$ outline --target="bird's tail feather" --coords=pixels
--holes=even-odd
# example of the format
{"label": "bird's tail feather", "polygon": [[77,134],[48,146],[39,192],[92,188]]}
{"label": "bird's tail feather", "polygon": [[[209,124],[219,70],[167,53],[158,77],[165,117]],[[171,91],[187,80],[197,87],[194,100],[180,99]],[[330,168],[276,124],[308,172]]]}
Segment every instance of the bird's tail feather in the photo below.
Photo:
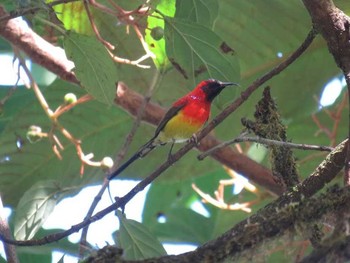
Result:
{"label": "bird's tail feather", "polygon": [[120,166],[119,165],[118,169],[113,172],[108,176],[108,180],[111,180],[117,176],[122,172],[130,165],[136,160],[145,156],[151,151],[159,144],[155,143],[155,138],[150,139],[147,143],[140,147],[138,151],[133,155],[124,163]]}

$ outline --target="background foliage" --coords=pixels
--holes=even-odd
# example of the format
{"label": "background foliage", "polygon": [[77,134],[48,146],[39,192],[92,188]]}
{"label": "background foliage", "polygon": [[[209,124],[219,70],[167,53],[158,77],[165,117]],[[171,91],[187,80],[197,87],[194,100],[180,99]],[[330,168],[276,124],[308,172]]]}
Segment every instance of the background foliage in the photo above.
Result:
{"label": "background foliage", "polygon": [[[135,91],[145,94],[151,83],[157,69],[162,72],[161,81],[151,100],[167,108],[175,99],[190,91],[199,80],[211,77],[239,83],[241,87],[225,90],[213,105],[214,116],[254,80],[278,64],[299,46],[311,28],[310,18],[301,2],[297,0],[288,1],[278,0],[196,1],[152,1],[151,7],[170,17],[160,20],[160,14],[155,12],[152,16],[137,17],[150,50],[157,54],[157,60],[148,59],[141,64],[151,65],[150,70],[122,63],[113,63],[102,44],[96,39],[80,2],[67,4],[55,7],[58,17],[70,32],[50,31],[42,19],[29,18],[35,31],[48,38],[54,32],[56,44],[64,48],[68,57],[75,62],[75,72],[84,89],[57,78],[52,83],[47,81],[51,73],[38,66],[33,66],[32,72],[50,106],[54,109],[63,103],[65,93],[72,92],[79,97],[89,93],[97,99],[75,107],[60,118],[61,123],[77,138],[81,140],[85,152],[93,152],[96,160],[100,160],[105,156],[115,156],[132,126],[133,118],[114,105],[115,82],[122,81]],[[17,215],[14,228],[18,230],[20,222],[32,230],[33,222],[23,214],[23,210],[33,212],[33,202],[26,207],[21,198],[37,202],[38,185],[45,185],[41,197],[46,202],[43,208],[34,213],[49,213],[58,200],[74,194],[84,186],[103,182],[103,169],[86,167],[83,177],[79,175],[80,163],[73,145],[68,140],[59,137],[64,147],[61,160],[52,152],[50,140],[44,139],[31,144],[26,137],[28,128],[32,125],[40,126],[46,132],[50,130],[51,124],[32,92],[24,87],[19,87],[5,104],[1,105],[0,128],[0,189],[4,203],[14,208]],[[201,244],[216,237],[247,216],[246,212],[222,210],[206,204],[210,217],[205,217],[194,212],[190,207],[193,202],[200,199],[190,186],[193,182],[205,193],[213,193],[217,188],[218,180],[230,178],[220,164],[208,158],[200,163],[196,160],[197,152],[193,151],[167,171],[160,179],[153,183],[148,193],[143,214],[143,222],[160,241],[183,242]],[[326,110],[319,110],[318,99],[326,83],[341,76],[322,38],[318,37],[304,55],[286,70],[267,83],[278,106],[281,115],[288,128],[288,138],[294,142],[324,145],[332,145],[346,137],[346,125],[342,125],[344,116],[337,120],[330,118],[329,113],[336,110],[342,98]],[[92,8],[94,19],[102,37],[117,47],[113,52],[117,56],[135,60],[144,54],[144,50],[134,31],[121,20]],[[253,116],[255,104],[262,95],[259,90],[215,131],[215,135],[222,140],[234,138],[243,130],[239,119]],[[162,147],[143,160],[139,160],[123,174],[123,178],[139,179],[148,175],[166,156],[168,149]],[[311,152],[295,151],[301,176],[306,177],[326,155],[320,154],[311,157]],[[153,135],[154,128],[142,123],[131,145],[130,154]],[[229,186],[224,195],[234,203],[257,198],[252,192],[244,191],[234,197]],[[338,130],[331,136],[321,132],[312,118],[313,113],[324,127],[331,129],[335,124]],[[114,1],[126,10],[135,10],[143,1]],[[243,149],[254,158],[262,148],[255,145],[242,144]],[[164,27],[164,36],[159,40],[154,39],[150,32],[155,27]],[[0,39],[0,54],[12,52],[12,48],[4,39]],[[24,8],[22,0],[15,5],[9,1],[4,5],[8,11]],[[335,2],[344,12],[350,9],[349,1],[339,0]],[[251,206],[254,212],[270,200],[265,198]],[[73,247],[64,242],[54,245],[66,251],[72,251]],[[47,257],[48,248],[36,248],[37,253]],[[5,97],[10,87],[1,87],[0,98]],[[167,223],[161,224],[157,221],[160,215],[167,217]],[[222,52],[219,47],[224,42],[229,48],[228,52]],[[260,160],[265,166],[269,166],[268,154]],[[44,7],[39,16],[47,18],[48,13]],[[31,237],[35,232],[22,234],[17,237]],[[176,61],[176,69],[169,61]],[[23,257],[29,251],[23,250]],[[34,6],[41,4],[33,1]]]}

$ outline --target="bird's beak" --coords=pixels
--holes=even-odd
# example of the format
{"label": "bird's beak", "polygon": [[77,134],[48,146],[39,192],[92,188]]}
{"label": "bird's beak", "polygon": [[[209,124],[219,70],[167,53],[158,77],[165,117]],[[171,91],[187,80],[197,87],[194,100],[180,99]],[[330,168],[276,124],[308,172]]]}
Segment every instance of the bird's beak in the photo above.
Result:
{"label": "bird's beak", "polygon": [[229,86],[233,86],[231,85],[238,86],[240,85],[238,83],[228,82],[220,82],[220,86],[224,87]]}

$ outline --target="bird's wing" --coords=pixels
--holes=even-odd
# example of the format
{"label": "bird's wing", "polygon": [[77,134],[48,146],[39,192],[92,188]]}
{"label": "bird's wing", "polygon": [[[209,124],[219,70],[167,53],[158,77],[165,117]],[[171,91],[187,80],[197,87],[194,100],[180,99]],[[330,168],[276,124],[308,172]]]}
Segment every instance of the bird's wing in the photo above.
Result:
{"label": "bird's wing", "polygon": [[182,99],[175,103],[174,104],[166,113],[158,125],[157,130],[156,128],[155,134],[153,138],[156,138],[166,125],[170,119],[171,120],[175,115],[177,115],[179,111],[183,108],[184,108],[188,101],[186,100],[188,99]]}

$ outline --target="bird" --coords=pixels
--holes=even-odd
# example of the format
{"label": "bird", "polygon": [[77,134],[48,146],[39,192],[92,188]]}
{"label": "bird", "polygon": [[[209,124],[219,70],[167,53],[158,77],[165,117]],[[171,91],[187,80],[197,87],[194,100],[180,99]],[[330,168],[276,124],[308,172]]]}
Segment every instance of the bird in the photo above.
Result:
{"label": "bird", "polygon": [[[107,176],[108,180],[111,180],[117,176],[136,160],[144,157],[151,151],[159,145],[164,145],[168,143],[172,143],[171,150],[175,142],[176,143],[182,143],[187,141],[192,138],[196,141],[195,133],[201,129],[209,119],[212,102],[216,96],[218,96],[225,87],[234,85],[238,87],[238,84],[233,82],[224,82],[214,79],[208,79],[202,81],[190,92],[176,101],[175,101],[159,123],[153,136],[149,141],[139,148],[140,149],[118,168]],[[170,149],[169,156],[171,156],[171,151]]]}

